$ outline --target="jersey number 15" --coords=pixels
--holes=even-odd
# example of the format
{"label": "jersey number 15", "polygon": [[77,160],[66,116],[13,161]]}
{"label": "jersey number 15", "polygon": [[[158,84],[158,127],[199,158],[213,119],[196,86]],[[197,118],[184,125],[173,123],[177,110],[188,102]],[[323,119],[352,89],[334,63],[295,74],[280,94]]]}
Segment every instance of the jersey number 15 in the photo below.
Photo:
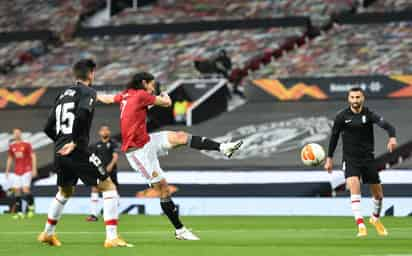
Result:
{"label": "jersey number 15", "polygon": [[56,118],[56,132],[57,136],[60,132],[63,134],[72,134],[75,116],[73,112],[72,111],[75,107],[75,103],[73,102],[67,102],[69,103],[58,104],[55,110]]}

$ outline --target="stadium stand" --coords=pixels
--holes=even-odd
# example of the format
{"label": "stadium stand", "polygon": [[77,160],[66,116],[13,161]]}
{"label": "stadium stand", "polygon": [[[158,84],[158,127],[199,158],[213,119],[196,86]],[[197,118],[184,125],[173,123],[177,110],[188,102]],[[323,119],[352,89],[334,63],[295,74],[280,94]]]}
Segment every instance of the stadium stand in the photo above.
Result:
{"label": "stadium stand", "polygon": [[[17,68],[6,76],[0,76],[0,83],[15,87],[28,86],[56,86],[67,85],[71,83],[70,75],[72,62],[77,59],[83,57],[91,57],[96,59],[99,67],[96,82],[100,84],[117,84],[126,82],[132,73],[144,69],[156,74],[160,81],[167,83],[173,82],[177,77],[186,77],[197,76],[197,72],[194,68],[193,61],[200,58],[207,58],[216,53],[221,49],[225,49],[232,60],[233,68],[239,68],[256,56],[268,50],[277,48],[288,38],[302,36],[304,28],[279,28],[248,30],[235,30],[215,31],[181,34],[157,34],[95,38],[78,38],[54,49],[45,55]],[[242,33],[247,33],[249,37],[241,37]]]}
{"label": "stadium stand", "polygon": [[130,8],[126,9],[118,15],[112,17],[111,24],[116,25],[133,24],[186,22],[202,20],[224,20],[233,19],[279,17],[305,15],[310,14],[312,19],[319,20],[327,20],[331,14],[351,10],[355,1],[351,0],[338,1],[334,0],[325,1],[321,0],[308,1],[300,0],[296,1],[288,0],[283,0],[277,1],[271,0],[257,1],[237,0],[233,1],[205,0],[199,1],[189,0],[191,1],[179,0],[172,1],[166,0],[160,0],[157,4],[145,7],[137,10]]}
{"label": "stadium stand", "polygon": [[401,11],[409,9],[412,9],[412,2],[407,0],[376,0],[371,2],[371,4],[367,6],[368,7],[362,10],[365,12],[380,12],[397,11]]}
{"label": "stadium stand", "polygon": [[335,25],[333,29],[323,34],[295,51],[280,58],[263,67],[252,76],[257,77],[283,77],[306,76],[326,76],[349,75],[386,74],[406,74],[411,73],[412,69],[409,63],[410,56],[412,48],[412,23],[408,22],[398,22],[396,23],[357,25]]}

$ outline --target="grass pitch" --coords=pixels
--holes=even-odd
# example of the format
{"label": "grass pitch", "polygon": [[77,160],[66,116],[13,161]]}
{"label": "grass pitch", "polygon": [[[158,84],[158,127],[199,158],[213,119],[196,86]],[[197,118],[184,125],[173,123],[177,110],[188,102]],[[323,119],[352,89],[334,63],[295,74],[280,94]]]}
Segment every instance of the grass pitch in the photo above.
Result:
{"label": "grass pitch", "polygon": [[135,244],[135,248],[118,248],[106,249],[102,247],[105,236],[103,223],[101,219],[96,223],[87,223],[84,215],[64,215],[57,228],[57,233],[64,246],[58,248],[52,248],[41,244],[36,241],[37,234],[44,228],[45,215],[36,216],[32,219],[12,220],[10,215],[0,215],[0,255],[60,256],[131,255],[204,256],[226,255],[247,256],[274,255],[329,255],[338,256],[361,255],[368,256],[373,255],[412,256],[412,217],[399,218],[387,217],[382,219],[389,232],[389,236],[383,238],[377,236],[374,228],[368,225],[369,236],[361,239],[355,237],[356,227],[352,218],[348,217],[183,217],[184,223],[200,236],[201,241],[179,241],[175,240],[172,227],[164,216],[121,216],[119,231],[128,242]]}

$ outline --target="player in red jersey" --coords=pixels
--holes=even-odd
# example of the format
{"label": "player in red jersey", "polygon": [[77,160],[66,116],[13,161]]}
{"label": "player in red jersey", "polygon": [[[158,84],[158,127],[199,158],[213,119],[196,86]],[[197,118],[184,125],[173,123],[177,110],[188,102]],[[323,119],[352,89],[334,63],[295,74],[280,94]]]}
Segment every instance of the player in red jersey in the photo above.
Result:
{"label": "player in red jersey", "polygon": [[160,204],[163,211],[175,228],[175,238],[182,240],[199,240],[199,238],[186,228],[182,224],[168,188],[168,183],[164,177],[158,158],[158,156],[167,154],[168,150],[180,146],[185,145],[198,150],[212,150],[219,151],[230,158],[234,152],[240,148],[242,142],[220,143],[204,137],[192,135],[182,131],[163,131],[150,134],[147,133],[146,123],[147,111],[148,107],[154,105],[164,107],[170,107],[172,103],[170,97],[164,93],[159,96],[154,96],[155,86],[155,80],[154,76],[145,72],[134,75],[132,79],[128,84],[126,90],[115,96],[99,95],[97,99],[105,103],[120,103],[120,117],[122,141],[122,145],[121,149],[125,153],[129,163],[133,169],[141,174],[153,188],[159,192],[160,196]]}
{"label": "player in red jersey", "polygon": [[[25,218],[22,209],[22,199],[26,200],[27,206],[26,213],[29,218],[33,217],[34,213],[34,200],[30,189],[32,177],[37,176],[37,165],[36,156],[32,149],[31,144],[22,140],[20,128],[13,129],[13,139],[9,145],[8,154],[5,173],[6,179],[10,178],[14,192],[13,203],[16,207],[16,213],[13,217],[14,219]],[[14,173],[11,175],[9,174],[13,163],[14,160]]]}

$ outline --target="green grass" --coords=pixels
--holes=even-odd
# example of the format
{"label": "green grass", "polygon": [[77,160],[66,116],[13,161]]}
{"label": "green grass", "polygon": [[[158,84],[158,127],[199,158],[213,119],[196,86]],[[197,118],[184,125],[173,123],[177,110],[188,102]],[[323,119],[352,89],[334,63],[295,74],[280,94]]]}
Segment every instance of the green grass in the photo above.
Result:
{"label": "green grass", "polygon": [[373,228],[369,227],[369,234],[367,238],[359,239],[355,237],[356,229],[352,218],[348,217],[183,217],[185,224],[192,229],[201,237],[201,241],[178,241],[174,239],[172,228],[165,217],[155,216],[121,216],[120,231],[123,237],[131,243],[135,243],[135,248],[120,248],[104,249],[102,245],[104,240],[104,227],[102,222],[94,223],[84,222],[85,216],[73,215],[64,215],[56,230],[64,246],[57,248],[53,248],[40,244],[36,240],[37,233],[43,229],[45,216],[37,216],[32,219],[16,221],[11,219],[10,215],[0,215],[0,255],[8,255],[17,256],[21,255],[40,256],[56,255],[60,256],[71,255],[79,256],[108,255],[165,255],[169,256],[178,255],[184,256],[245,255],[251,256],[270,255],[346,255],[412,255],[412,218],[385,218],[384,222],[389,231],[389,236],[384,238],[377,236]]}

